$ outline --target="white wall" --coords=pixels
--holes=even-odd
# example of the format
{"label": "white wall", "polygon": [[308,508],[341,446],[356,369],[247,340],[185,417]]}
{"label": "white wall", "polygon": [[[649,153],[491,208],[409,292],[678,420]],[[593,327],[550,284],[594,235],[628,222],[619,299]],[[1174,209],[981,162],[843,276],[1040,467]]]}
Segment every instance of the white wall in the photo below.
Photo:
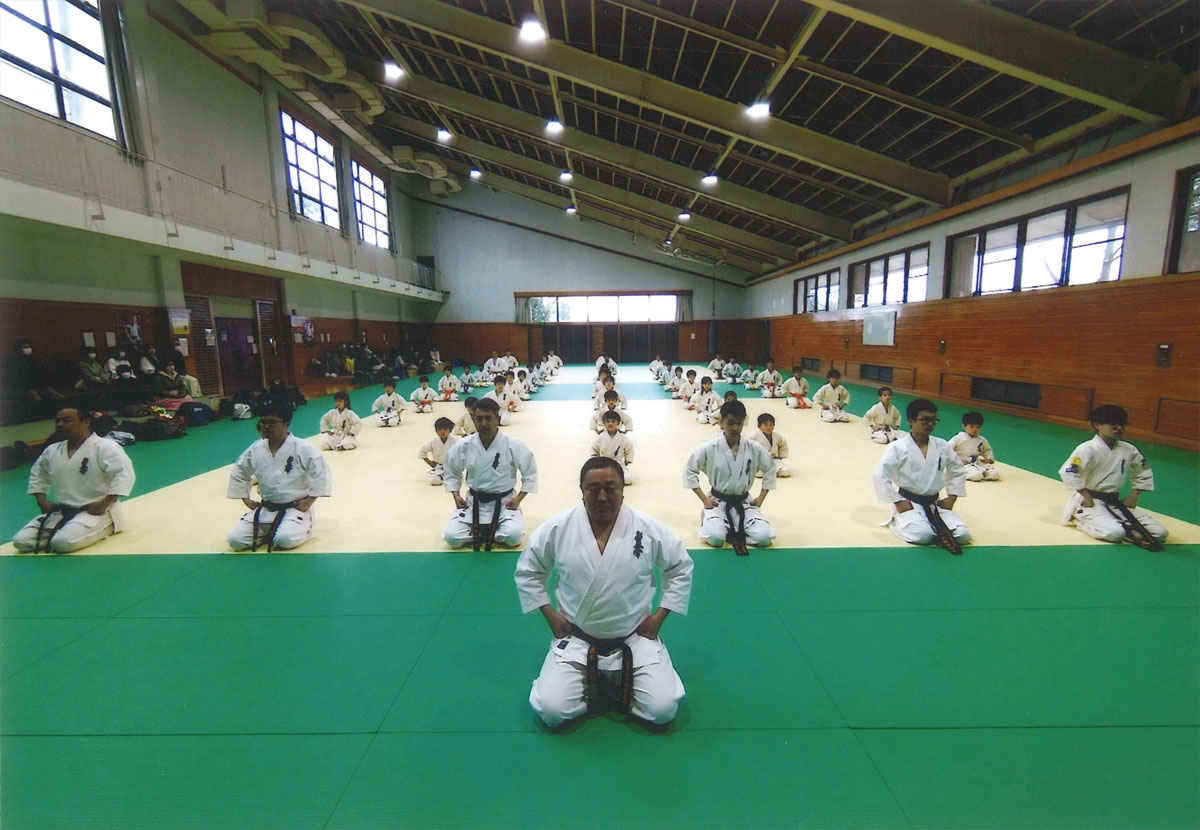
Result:
{"label": "white wall", "polygon": [[845,307],[850,264],[923,243],[930,245],[930,290],[940,290],[944,274],[946,239],[959,233],[1121,187],[1130,186],[1121,275],[1121,281],[1162,275],[1169,229],[1172,217],[1176,171],[1195,164],[1200,157],[1200,138],[1192,138],[999,203],[856,250],[748,289],[743,315],[749,318],[792,314],[793,308],[793,281],[841,267],[841,303]]}
{"label": "white wall", "polygon": [[[711,318],[715,294],[717,318],[742,316],[744,288],[719,282],[713,284],[710,267],[687,264],[689,268],[703,267],[704,273],[681,270],[678,261],[652,250],[647,239],[638,244],[626,233],[600,224],[567,217],[563,211],[467,182],[463,192],[434,203],[414,202],[414,254],[435,256],[440,288],[452,294],[437,316],[437,322],[514,322],[514,291],[601,291],[692,290],[696,318]],[[721,269],[718,276],[728,280],[734,272]]]}

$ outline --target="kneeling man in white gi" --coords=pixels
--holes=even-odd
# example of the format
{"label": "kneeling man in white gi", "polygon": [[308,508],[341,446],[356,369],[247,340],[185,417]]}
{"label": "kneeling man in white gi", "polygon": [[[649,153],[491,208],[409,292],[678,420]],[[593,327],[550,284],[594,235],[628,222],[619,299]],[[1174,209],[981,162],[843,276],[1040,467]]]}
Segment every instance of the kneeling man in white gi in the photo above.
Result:
{"label": "kneeling man in white gi", "polygon": [[[616,708],[657,725],[673,720],[685,690],[658,631],[670,611],[687,615],[693,563],[680,538],[658,520],[622,504],[624,481],[620,463],[611,458],[593,457],[584,462],[579,479],[584,503],[552,517],[536,530],[518,561],[515,577],[523,613],[541,609],[555,637],[530,694],[530,705],[549,727],[600,709],[605,701],[601,688],[611,688]],[[658,609],[650,613],[655,592],[652,574],[656,566],[662,571],[662,593]],[[557,611],[551,603],[546,584],[552,569],[557,572]]]}
{"label": "kneeling man in white gi", "polygon": [[[453,497],[456,509],[444,529],[444,540],[453,548],[460,548],[471,542],[475,551],[482,545],[485,550],[491,550],[493,542],[513,548],[519,544],[524,532],[524,523],[520,505],[527,494],[537,492],[537,467],[533,454],[520,439],[499,433],[500,419],[499,405],[493,398],[485,397],[476,402],[472,416],[476,431],[450,448],[444,460],[443,486]],[[469,485],[469,498],[464,498],[460,492],[465,477]],[[513,495],[520,472],[520,491]]]}
{"label": "kneeling man in white gi", "polygon": [[[700,533],[707,545],[721,548],[726,540],[730,541],[735,553],[740,556],[748,555],[747,544],[758,547],[769,546],[777,534],[759,510],[769,491],[776,488],[776,466],[768,451],[753,440],[741,440],[741,434],[747,415],[744,403],[735,400],[724,402],[719,411],[722,435],[699,446],[688,459],[683,476],[683,486],[693,491],[703,504]],[[750,487],[759,472],[763,476],[759,495],[752,500],[749,496]],[[711,486],[710,493],[705,493],[700,486],[699,472],[704,472]]]}
{"label": "kneeling man in white gi", "polygon": [[[58,410],[55,417],[56,436],[64,439],[49,445],[33,464],[29,478],[28,493],[36,498],[41,514],[22,528],[13,539],[13,545],[20,553],[66,553],[86,547],[124,528],[118,500],[131,492],[135,478],[131,463],[121,445],[92,433],[90,416],[73,406]],[[47,499],[53,488],[56,502]]]}
{"label": "kneeling man in white gi", "polygon": [[[241,454],[231,471],[227,492],[227,498],[240,499],[248,509],[226,538],[232,550],[254,550],[265,545],[268,552],[278,549],[292,549],[313,536],[312,507],[317,498],[331,496],[331,479],[323,456],[317,447],[292,435],[289,430],[293,410],[288,404],[271,404],[263,409],[257,426],[261,439],[253,443]],[[261,501],[250,499],[251,485],[256,480]]]}
{"label": "kneeling man in white gi", "polygon": [[[936,405],[925,399],[916,399],[905,408],[910,433],[887,445],[873,475],[878,502],[892,506],[892,515],[887,524],[898,537],[907,542],[922,545],[934,543],[957,555],[962,553],[961,545],[971,542],[971,536],[963,520],[952,511],[956,498],[965,495],[966,468],[945,440],[932,436],[932,431],[938,422]],[[946,498],[937,499],[943,486],[947,492]]]}

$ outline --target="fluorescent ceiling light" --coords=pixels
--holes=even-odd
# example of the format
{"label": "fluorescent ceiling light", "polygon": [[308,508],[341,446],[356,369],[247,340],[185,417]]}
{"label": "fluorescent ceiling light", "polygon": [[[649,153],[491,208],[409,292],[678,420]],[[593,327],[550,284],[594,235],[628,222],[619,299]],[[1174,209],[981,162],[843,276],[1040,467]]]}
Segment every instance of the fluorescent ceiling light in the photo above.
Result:
{"label": "fluorescent ceiling light", "polygon": [[746,113],[748,117],[755,119],[761,119],[770,116],[770,106],[769,102],[757,102],[747,108]]}
{"label": "fluorescent ceiling light", "polygon": [[452,140],[453,136],[451,132],[443,127],[437,130],[436,137],[439,142],[448,142]]}
{"label": "fluorescent ceiling light", "polygon": [[562,122],[556,119],[549,119],[546,124],[545,129],[548,134],[555,135],[560,134],[564,128]]}
{"label": "fluorescent ceiling light", "polygon": [[679,212],[678,217],[677,217],[679,221],[686,221],[690,220],[691,216],[690,212],[686,210]]}
{"label": "fluorescent ceiling light", "polygon": [[403,69],[397,64],[393,62],[384,62],[384,76],[387,81],[396,81],[403,77],[404,73]]}
{"label": "fluorescent ceiling light", "polygon": [[577,210],[576,206],[573,204],[567,206],[565,210],[568,215],[572,215],[576,214]]}
{"label": "fluorescent ceiling light", "polygon": [[706,186],[714,186],[718,181],[718,177],[715,173],[711,172],[702,177],[701,183]]}
{"label": "fluorescent ceiling light", "polygon": [[477,168],[472,168],[469,173],[470,177],[471,178],[476,180],[481,179],[483,175],[482,171]]}
{"label": "fluorescent ceiling light", "polygon": [[570,170],[565,170],[560,173],[559,178],[561,182],[569,182],[573,179],[573,175]]}

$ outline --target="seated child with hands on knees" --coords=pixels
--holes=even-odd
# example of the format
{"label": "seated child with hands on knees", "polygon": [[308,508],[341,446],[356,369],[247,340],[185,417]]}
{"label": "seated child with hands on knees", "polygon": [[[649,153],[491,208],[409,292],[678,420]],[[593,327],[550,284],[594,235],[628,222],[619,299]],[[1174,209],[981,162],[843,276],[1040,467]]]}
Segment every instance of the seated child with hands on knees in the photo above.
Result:
{"label": "seated child with hands on knees", "polygon": [[967,469],[967,481],[995,481],[1000,479],[999,473],[995,468],[995,459],[991,445],[980,433],[983,423],[983,416],[977,412],[967,412],[961,418],[962,430],[950,440],[950,446],[956,453]]}

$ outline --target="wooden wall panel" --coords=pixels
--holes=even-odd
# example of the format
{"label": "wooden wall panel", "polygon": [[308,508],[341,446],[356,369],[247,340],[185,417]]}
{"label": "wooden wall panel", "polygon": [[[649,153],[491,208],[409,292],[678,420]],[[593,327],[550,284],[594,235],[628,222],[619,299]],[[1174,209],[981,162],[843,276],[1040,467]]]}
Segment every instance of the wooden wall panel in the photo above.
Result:
{"label": "wooden wall panel", "polygon": [[1157,432],[1176,437],[1193,439],[1200,434],[1200,401],[1190,401],[1164,398],[1159,401],[1158,415],[1156,423]]}
{"label": "wooden wall panel", "polygon": [[428,342],[437,345],[444,359],[458,359],[475,365],[485,361],[493,349],[502,354],[507,347],[524,365],[528,360],[528,335],[526,327],[513,323],[436,323],[429,326]]}
{"label": "wooden wall panel", "polygon": [[184,261],[180,263],[184,289],[184,293],[199,295],[217,295],[281,301],[281,281],[276,278],[233,269],[217,267]]}
{"label": "wooden wall panel", "polygon": [[[959,298],[898,306],[895,347],[863,346],[862,319],[872,311],[857,309],[771,319],[771,347],[780,366],[805,356],[819,358],[824,366],[839,362],[911,367],[916,371],[912,392],[1082,427],[1090,405],[1116,401],[1130,411],[1130,435],[1196,449],[1200,441],[1198,433],[1182,436],[1156,431],[1161,396],[1190,402],[1200,398],[1200,274],[1189,274],[985,297]],[[1051,411],[1036,411],[970,400],[969,393],[971,375],[1043,384],[1044,401]],[[1155,350],[1158,343],[1172,343],[1172,362],[1168,368],[1155,365]],[[1168,406],[1167,423],[1175,423],[1175,410]],[[939,352],[939,340],[947,341],[944,353]]]}
{"label": "wooden wall panel", "polygon": [[114,352],[105,345],[107,331],[117,333],[119,340],[118,318],[132,313],[138,316],[143,342],[156,344],[161,350],[170,338],[166,312],[164,308],[40,300],[6,299],[0,302],[0,350],[5,356],[12,354],[18,341],[30,340],[35,354],[47,371],[53,372],[76,363],[83,352],[83,332],[92,332],[95,338],[98,359],[102,364]]}

